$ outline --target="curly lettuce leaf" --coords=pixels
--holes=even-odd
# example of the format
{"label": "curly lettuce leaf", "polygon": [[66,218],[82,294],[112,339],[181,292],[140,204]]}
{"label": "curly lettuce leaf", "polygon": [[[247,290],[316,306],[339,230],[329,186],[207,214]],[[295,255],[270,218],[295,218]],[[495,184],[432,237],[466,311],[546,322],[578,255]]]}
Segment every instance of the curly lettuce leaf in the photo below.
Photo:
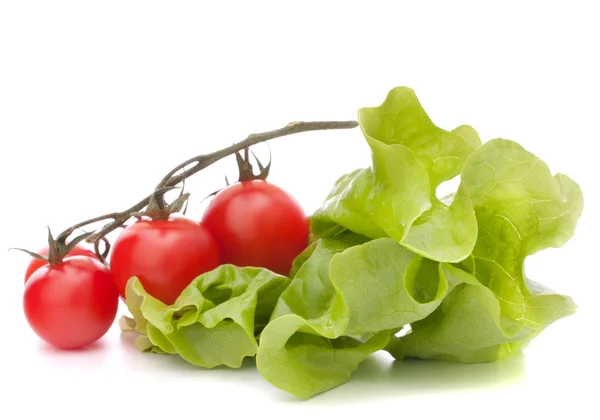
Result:
{"label": "curly lettuce leaf", "polygon": [[363,239],[356,235],[345,235],[343,239],[326,239],[315,242],[295,259],[303,261],[287,289],[281,295],[272,314],[272,320],[288,314],[296,314],[309,321],[313,328],[320,335],[330,338],[336,338],[343,334],[349,321],[349,309],[336,284],[331,281],[329,274],[330,263],[334,255],[360,243]]}
{"label": "curly lettuce leaf", "polygon": [[497,360],[501,356],[510,352],[509,343],[526,342],[532,338],[533,330],[514,320],[502,315],[499,301],[489,289],[484,286],[473,276],[451,265],[445,265],[444,270],[447,276],[461,282],[444,300],[440,306],[428,317],[412,324],[410,333],[399,339],[395,338],[387,350],[398,359],[405,357],[427,359],[436,359],[467,363],[473,363]]}
{"label": "curly lettuce leaf", "polygon": [[223,265],[200,276],[184,289],[176,301],[171,305],[166,305],[148,294],[138,278],[132,278],[128,283],[126,293],[127,306],[134,317],[136,330],[142,334],[137,340],[138,348],[161,353],[176,354],[192,364],[208,368],[223,365],[236,368],[240,367],[244,358],[254,356],[258,347],[256,336],[268,322],[280,294],[289,285],[289,279],[265,269],[249,267],[240,268],[232,265]]}
{"label": "curly lettuce leaf", "polygon": [[475,215],[468,191],[464,184],[461,184],[454,195],[451,203],[447,205],[436,199],[433,203],[432,208],[426,212],[413,223],[405,239],[401,242],[403,246],[419,254],[436,261],[449,262],[458,262],[464,259],[473,249],[475,245],[478,231]]}
{"label": "curly lettuce leaf", "polygon": [[577,306],[570,297],[556,293],[526,278],[524,267],[526,257],[549,247],[561,247],[572,236],[583,209],[583,197],[577,184],[565,175],[552,176],[546,164],[516,143],[508,140],[496,139],[486,143],[473,154],[466,163],[462,176],[464,184],[469,190],[479,225],[477,242],[472,255],[452,269],[452,275],[463,280],[430,316],[411,325],[412,332],[401,339],[394,338],[388,349],[396,357],[411,357],[468,362],[493,361],[504,355],[520,350],[552,323],[575,312]]}
{"label": "curly lettuce leaf", "polygon": [[339,178],[323,205],[311,218],[311,229],[317,237],[333,237],[343,231],[349,230],[371,238],[391,237],[419,255],[438,261],[457,262],[467,257],[472,251],[477,235],[477,224],[470,199],[465,188],[460,188],[455,201],[449,206],[436,199],[436,189],[441,183],[457,176],[469,156],[481,143],[477,133],[470,126],[461,126],[450,132],[437,127],[426,114],[413,90],[401,86],[390,91],[385,101],[379,107],[363,108],[358,113],[359,124],[372,152],[372,167],[354,171]]}
{"label": "curly lettuce leaf", "polygon": [[[357,367],[368,355],[385,347],[391,333],[407,324],[424,318],[434,311],[456,284],[449,281],[436,262],[424,262],[422,257],[408,250],[389,237],[356,244],[356,236],[349,235],[345,240],[321,239],[298,258],[304,261],[287,289],[281,296],[270,322],[261,334],[257,358],[257,366],[260,372],[270,383],[301,398],[307,398],[346,382]],[[434,274],[425,276],[421,282],[414,281],[420,273]]]}
{"label": "curly lettuce leaf", "polygon": [[408,229],[419,216],[431,207],[430,198],[430,185],[425,170],[409,149],[401,145],[388,145],[381,143],[373,143],[373,167],[360,169],[343,176],[338,180],[322,206],[311,216],[311,228],[316,237],[328,237],[340,227],[371,238],[392,237],[399,241],[404,238]]}
{"label": "curly lettuce leaf", "polygon": [[464,164],[470,155],[481,143],[475,130],[467,126],[462,126],[450,132],[436,126],[425,111],[415,93],[412,89],[405,87],[396,87],[389,92],[384,102],[379,107],[366,107],[359,110],[358,118],[361,129],[370,145],[402,145],[411,150],[426,170],[431,185],[433,190],[443,182],[451,179],[460,174]]}
{"label": "curly lettuce leaf", "polygon": [[390,331],[384,331],[366,338],[358,338],[342,336],[332,340],[321,335],[313,328],[314,324],[295,314],[288,314],[274,320],[270,323],[262,334],[257,355],[257,367],[264,378],[275,386],[301,398],[306,399],[347,382],[362,361],[371,354],[384,348],[389,341]]}
{"label": "curly lettuce leaf", "polygon": [[[452,134],[459,136],[469,145],[472,151],[476,150],[478,148],[483,144],[476,130],[472,127],[468,125],[462,125],[452,130]],[[466,159],[462,159],[463,165],[465,161],[466,163]]]}
{"label": "curly lettuce leaf", "polygon": [[[553,176],[544,162],[515,142],[503,139],[495,139],[486,143],[473,154],[463,169],[462,178],[470,193],[479,226],[479,233],[472,256],[462,264],[475,275],[480,282],[491,290],[499,300],[503,313],[512,318],[542,330],[552,319],[548,312],[559,314],[571,312],[572,302],[548,292],[539,293],[528,285],[523,269],[526,257],[549,247],[562,247],[573,235],[579,218],[583,210],[583,197],[579,186],[566,175],[560,174]],[[546,307],[552,301],[552,309],[531,309],[534,303]],[[560,308],[554,305],[561,302]]]}
{"label": "curly lettuce leaf", "polygon": [[[397,329],[425,317],[435,309],[453,286],[449,284],[446,277],[436,272],[438,264],[434,264],[433,270],[427,270],[428,261],[424,261],[422,257],[409,251],[390,238],[382,238],[349,249],[332,257],[330,268],[330,277],[337,287],[350,309],[350,316],[345,333],[351,335],[374,333],[384,330]],[[425,271],[430,275],[418,276]],[[434,291],[427,296],[427,290]]]}

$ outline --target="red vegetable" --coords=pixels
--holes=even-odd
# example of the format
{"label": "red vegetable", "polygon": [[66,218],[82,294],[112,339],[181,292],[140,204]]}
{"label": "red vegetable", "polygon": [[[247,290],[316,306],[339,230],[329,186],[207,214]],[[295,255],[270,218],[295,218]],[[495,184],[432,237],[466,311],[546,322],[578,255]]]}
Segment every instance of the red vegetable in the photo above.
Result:
{"label": "red vegetable", "polygon": [[148,293],[166,304],[172,304],[184,289],[198,276],[217,267],[219,263],[219,255],[216,243],[209,231],[201,224],[184,217],[171,215],[167,220],[140,220],[125,229],[114,243],[110,260],[111,269],[121,296],[125,299],[125,290],[128,280],[136,275]]}
{"label": "red vegetable", "polygon": [[[39,268],[43,266],[48,264],[48,262],[37,258],[32,258],[27,266],[24,278],[25,284],[33,273]],[[94,252],[79,245],[76,245],[68,254],[66,257],[79,256],[87,256],[99,260],[98,256]],[[47,258],[49,254],[49,246],[47,245],[39,251],[38,250],[38,254]]]}
{"label": "red vegetable", "polygon": [[228,263],[239,266],[248,266],[263,267],[280,274],[287,275],[296,256],[304,250],[308,243],[309,223],[304,211],[292,196],[282,189],[273,184],[263,180],[249,180],[237,183],[227,187],[216,194],[203,215],[202,222],[213,235],[218,244],[222,264]]}
{"label": "red vegetable", "polygon": [[108,331],[115,319],[118,307],[118,293],[109,269],[96,259],[84,256],[69,257],[55,265],[45,265],[34,272],[26,283],[23,298],[23,306],[27,321],[36,334],[45,341],[58,348],[65,349],[77,348],[97,341]]}

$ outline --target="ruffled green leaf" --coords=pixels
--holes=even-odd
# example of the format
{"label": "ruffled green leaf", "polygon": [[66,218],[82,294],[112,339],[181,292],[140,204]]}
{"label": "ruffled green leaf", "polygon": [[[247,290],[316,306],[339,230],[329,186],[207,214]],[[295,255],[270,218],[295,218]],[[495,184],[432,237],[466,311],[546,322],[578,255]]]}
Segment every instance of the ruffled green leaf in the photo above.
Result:
{"label": "ruffled green leaf", "polygon": [[450,132],[437,127],[426,114],[414,92],[410,88],[399,87],[391,90],[385,101],[378,107],[360,109],[358,116],[359,124],[372,152],[372,167],[357,170],[339,178],[322,207],[311,217],[311,227],[316,237],[333,237],[342,231],[349,230],[371,238],[391,237],[419,255],[438,261],[457,262],[467,257],[472,251],[477,235],[477,226],[473,210],[467,191],[463,188],[459,189],[456,200],[449,206],[436,199],[436,189],[440,184],[458,175],[468,157],[481,143],[475,130],[468,126],[461,126]]}
{"label": "ruffled green leaf", "polygon": [[424,212],[430,208],[430,187],[426,171],[408,148],[401,145],[389,145],[374,143],[373,167],[357,170],[341,177],[336,183],[323,205],[311,217],[312,232],[319,237],[332,237],[332,232],[337,233],[340,227],[371,238],[392,237],[398,240],[402,240],[411,224]]}
{"label": "ruffled green leaf", "polygon": [[[357,237],[350,235],[343,240],[325,239],[319,241],[299,258],[304,261],[290,285],[282,295],[273,314],[273,318],[262,333],[257,356],[257,366],[262,375],[274,385],[302,398],[306,398],[346,382],[357,367],[369,354],[385,347],[392,332],[409,323],[422,319],[434,311],[454,286],[439,269],[439,263],[425,262],[422,257],[411,252],[390,238],[383,238],[356,245]],[[433,276],[425,276],[417,285],[416,278],[420,272],[433,272]]]}
{"label": "ruffled green leaf", "polygon": [[396,358],[409,357],[425,359],[438,359],[451,361],[475,363],[494,360],[510,351],[510,343],[526,342],[531,339],[533,331],[519,322],[502,315],[499,301],[490,290],[484,286],[473,276],[453,266],[444,265],[443,269],[447,277],[461,282],[430,316],[412,324],[410,333],[387,348]]}
{"label": "ruffled green leaf", "polygon": [[[583,209],[583,197],[579,186],[566,175],[558,174],[554,177],[545,163],[512,140],[494,139],[485,144],[473,154],[465,166],[461,177],[469,190],[476,213],[479,230],[478,238],[471,258],[462,265],[468,269],[477,277],[480,282],[491,290],[499,300],[503,313],[510,317],[529,324],[539,330],[551,322],[551,317],[534,315],[548,312],[544,310],[533,311],[530,307],[531,303],[560,302],[565,300],[544,292],[541,296],[527,284],[524,267],[526,257],[549,247],[561,247],[571,238]],[[565,302],[564,308],[555,308],[555,313],[561,314],[573,305]]]}
{"label": "ruffled green leaf", "polygon": [[472,250],[476,241],[478,228],[472,204],[467,190],[464,184],[461,184],[451,203],[447,205],[436,199],[431,209],[426,212],[414,222],[406,238],[402,241],[402,245],[416,253],[436,261],[451,262],[458,262],[464,259]]}
{"label": "ruffled green leaf", "polygon": [[475,130],[467,126],[462,126],[450,132],[436,126],[425,111],[415,93],[412,89],[405,87],[396,87],[389,92],[384,102],[379,107],[368,107],[360,109],[358,113],[359,124],[370,145],[402,145],[412,151],[426,171],[433,190],[443,182],[452,179],[460,173],[468,157],[481,143]]}
{"label": "ruffled green leaf", "polygon": [[351,235],[344,240],[326,239],[316,242],[295,259],[304,261],[296,273],[289,286],[281,295],[272,315],[273,319],[289,314],[296,314],[311,322],[312,328],[324,337],[333,338],[338,337],[345,331],[349,318],[349,311],[347,303],[340,294],[335,284],[329,278],[329,266],[334,255],[354,245],[359,241],[359,237]]}
{"label": "ruffled green leaf", "polygon": [[329,339],[319,334],[307,320],[294,314],[288,314],[273,320],[263,332],[257,356],[257,366],[261,374],[272,384],[300,398],[307,399],[314,395],[338,386],[348,381],[361,362],[369,355],[384,348],[388,341],[390,332],[385,331],[363,339],[342,336],[335,339]]}
{"label": "ruffled green leaf", "polygon": [[143,334],[138,340],[141,345],[148,342],[152,343],[151,351],[173,354],[177,354],[191,364],[209,368],[221,365],[232,367],[240,367],[244,358],[255,355],[258,345],[255,337],[267,323],[279,296],[289,283],[289,279],[260,268],[240,268],[230,265],[223,265],[200,276],[189,285],[172,305],[166,305],[148,294],[138,278],[131,279],[127,286],[127,304],[136,321],[136,329]]}
{"label": "ruffled green leaf", "polygon": [[[449,284],[446,277],[437,272],[439,264],[432,263],[432,271],[428,266],[431,262],[407,250],[392,239],[384,238],[368,242],[363,245],[350,248],[332,258],[330,266],[330,277],[348,305],[350,318],[345,333],[351,335],[374,333],[385,330],[397,329],[425,317],[435,309],[453,286]],[[417,276],[426,271],[429,275]]]}
{"label": "ruffled green leaf", "polygon": [[578,185],[565,175],[552,176],[546,164],[513,141],[496,139],[485,144],[471,156],[465,166],[462,176],[464,184],[469,190],[479,225],[477,242],[472,255],[458,265],[467,271],[454,267],[445,267],[451,275],[461,279],[463,284],[455,288],[438,309],[428,317],[413,324],[411,333],[389,345],[388,350],[397,357],[411,357],[469,362],[493,361],[506,354],[520,350],[552,323],[575,312],[576,306],[570,297],[556,293],[526,278],[524,271],[526,257],[545,248],[562,246],[573,234],[583,208],[583,199]]}

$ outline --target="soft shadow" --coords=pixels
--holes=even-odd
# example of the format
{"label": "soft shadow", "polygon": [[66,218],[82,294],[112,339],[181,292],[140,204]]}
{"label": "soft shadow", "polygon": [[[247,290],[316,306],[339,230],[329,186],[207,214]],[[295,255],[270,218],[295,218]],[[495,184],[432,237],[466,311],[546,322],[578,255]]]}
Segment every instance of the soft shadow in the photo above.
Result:
{"label": "soft shadow", "polygon": [[329,405],[339,403],[346,405],[353,402],[378,401],[390,398],[405,398],[416,395],[430,395],[438,393],[451,393],[499,388],[515,385],[522,381],[525,375],[525,354],[514,355],[495,362],[475,364],[465,364],[437,361],[409,360],[395,361],[386,353],[372,355],[363,362],[348,382],[308,400],[300,399],[267,383],[257,372],[255,358],[246,358],[240,369],[224,367],[207,369],[192,365],[176,355],[164,355],[138,351],[134,345],[135,333],[121,333],[120,345],[127,365],[136,370],[161,374],[167,371],[177,375],[193,376],[200,375],[205,379],[210,377],[248,383],[254,386],[265,386],[265,392],[271,392],[270,399],[280,403],[325,404]]}
{"label": "soft shadow", "polygon": [[53,346],[49,344],[44,341],[40,341],[39,346],[40,350],[44,353],[58,356],[63,355],[71,357],[75,354],[93,354],[102,352],[106,350],[107,346],[101,338],[100,340],[78,348],[68,349],[61,349]]}
{"label": "soft shadow", "polygon": [[315,402],[324,402],[347,401],[382,399],[392,397],[404,397],[417,394],[422,395],[439,393],[460,392],[500,388],[515,385],[523,381],[525,376],[526,360],[524,354],[516,354],[495,362],[474,364],[466,364],[437,361],[430,361],[409,359],[401,361],[394,361],[383,355],[370,357],[361,364],[349,382],[314,398]]}

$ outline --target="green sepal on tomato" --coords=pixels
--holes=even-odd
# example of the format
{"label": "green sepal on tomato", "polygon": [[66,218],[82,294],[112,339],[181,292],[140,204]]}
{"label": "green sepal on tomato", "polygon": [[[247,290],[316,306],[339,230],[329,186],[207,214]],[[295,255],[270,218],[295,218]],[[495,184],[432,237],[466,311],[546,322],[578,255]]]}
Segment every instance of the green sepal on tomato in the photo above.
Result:
{"label": "green sepal on tomato", "polygon": [[[50,263],[46,260],[38,258],[32,258],[27,266],[24,277],[24,282],[26,283],[34,272],[38,269]],[[75,245],[69,252],[66,257],[81,256],[86,256],[100,261],[99,257],[92,251],[80,245]],[[49,245],[46,245],[39,250],[37,254],[43,257],[49,257]]]}

